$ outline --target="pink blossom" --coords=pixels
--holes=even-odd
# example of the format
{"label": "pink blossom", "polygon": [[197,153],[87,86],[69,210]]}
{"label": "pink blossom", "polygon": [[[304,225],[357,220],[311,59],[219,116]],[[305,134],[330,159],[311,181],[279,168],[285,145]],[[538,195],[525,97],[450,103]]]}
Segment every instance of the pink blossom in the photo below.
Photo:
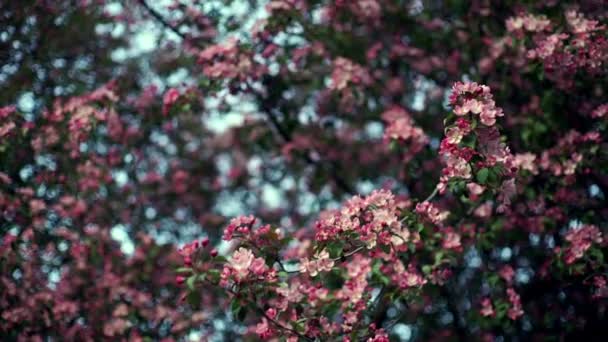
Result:
{"label": "pink blossom", "polygon": [[423,215],[430,221],[435,224],[440,225],[449,215],[449,211],[443,211],[441,210],[431,202],[425,201],[426,202],[421,202],[417,204],[415,209],[417,213]]}
{"label": "pink blossom", "polygon": [[268,268],[264,259],[260,257],[254,259],[250,266],[250,269],[255,275],[260,276],[264,275],[268,269]]}
{"label": "pink blossom", "polygon": [[242,247],[235,251],[230,260],[230,265],[235,274],[237,280],[243,280],[249,273],[249,268],[252,264],[254,257],[253,253],[248,249]]}
{"label": "pink blossom", "polygon": [[300,263],[300,272],[304,273],[308,273],[312,277],[316,276],[319,272],[323,272],[330,271],[334,265],[334,261],[330,257],[329,253],[325,250],[323,250],[315,255],[312,260],[305,258]]}
{"label": "pink blossom", "polygon": [[514,17],[507,19],[506,24],[507,30],[511,32],[523,30],[531,32],[540,32],[549,28],[551,23],[546,16],[542,15],[525,14],[525,15]]}
{"label": "pink blossom", "polygon": [[484,192],[485,188],[485,187],[478,184],[474,182],[468,182],[466,186],[473,200],[477,200],[475,199]]}
{"label": "pink blossom", "polygon": [[461,243],[461,239],[460,235],[451,228],[447,228],[443,233],[442,249],[443,248],[447,249],[460,250],[462,246]]}
{"label": "pink blossom", "polygon": [[446,129],[446,133],[445,133],[447,141],[450,144],[459,144],[462,140],[462,138],[466,135],[465,131],[464,131],[457,126],[453,126]]}
{"label": "pink blossom", "polygon": [[511,306],[508,310],[507,314],[510,319],[515,320],[517,319],[524,314],[520,300],[520,297],[517,293],[513,288],[509,288],[507,289],[508,299],[511,304]]}
{"label": "pink blossom", "polygon": [[608,282],[605,276],[598,275],[593,278],[593,286],[595,287],[593,297],[595,299],[599,299],[608,298]]}
{"label": "pink blossom", "polygon": [[276,317],[277,313],[276,309],[274,308],[270,308],[266,310],[266,314],[270,319],[274,319]]}
{"label": "pink blossom", "polygon": [[380,18],[382,13],[382,8],[380,4],[377,0],[354,0],[349,3],[350,6],[355,15],[361,18],[365,18],[365,19],[377,22]]}
{"label": "pink blossom", "polygon": [[180,96],[180,93],[178,89],[174,88],[170,88],[165,94],[163,98],[163,113],[165,116],[168,115],[173,105],[176,103]]}
{"label": "pink blossom", "polygon": [[528,58],[548,59],[551,56],[558,51],[562,49],[564,45],[563,41],[570,37],[566,34],[562,33],[563,34],[554,34],[547,36],[544,40],[540,41],[535,49],[528,52]]}
{"label": "pink blossom", "polygon": [[514,161],[513,161],[515,166],[522,170],[526,170],[534,174],[538,174],[538,167],[536,163],[536,155],[529,153],[518,154],[514,155]]}
{"label": "pink blossom", "polygon": [[454,114],[461,116],[471,113],[479,116],[482,123],[487,126],[494,126],[497,117],[504,115],[501,109],[495,106],[489,87],[483,85],[479,85],[475,82],[467,83],[457,82],[452,88],[452,94],[450,97],[450,103],[454,108]]}
{"label": "pink blossom", "polygon": [[262,318],[261,322],[255,326],[255,331],[261,339],[267,339],[273,336],[274,334],[266,318]]}
{"label": "pink blossom", "polygon": [[410,141],[417,146],[416,149],[419,150],[421,146],[427,143],[429,139],[419,127],[415,126],[413,121],[408,113],[403,109],[399,107],[393,107],[382,114],[383,119],[385,120],[388,126],[385,130],[384,135],[385,140],[396,139],[406,141]]}
{"label": "pink blossom", "polygon": [[4,123],[6,124],[0,126],[0,138],[2,138],[6,136],[12,131],[14,130],[16,126],[14,122],[10,121],[8,123]]}
{"label": "pink blossom", "polygon": [[339,57],[334,60],[333,64],[332,81],[330,89],[338,91],[344,91],[350,84],[357,85],[365,85],[371,82],[371,78],[364,68],[348,59],[341,57]]}
{"label": "pink blossom", "polygon": [[480,313],[482,316],[487,317],[494,316],[495,314],[494,308],[493,308],[491,300],[488,298],[484,298],[481,303],[482,309],[481,307]]}
{"label": "pink blossom", "polygon": [[382,329],[380,329],[375,331],[374,336],[367,339],[367,342],[389,342],[389,338],[385,331]]}
{"label": "pink blossom", "polygon": [[427,280],[412,266],[414,265],[409,265],[407,270],[403,270],[394,276],[396,281],[401,288],[419,287],[427,283]]}
{"label": "pink blossom", "polygon": [[508,284],[511,284],[515,275],[515,272],[513,268],[509,265],[506,265],[502,267],[499,272],[500,277],[504,279]]}
{"label": "pink blossom", "polygon": [[578,34],[582,34],[604,29],[606,27],[603,25],[599,25],[599,21],[586,19],[583,14],[571,9],[566,11],[565,14],[566,19],[573,33]]}
{"label": "pink blossom", "polygon": [[262,76],[266,71],[265,67],[255,62],[250,52],[239,46],[239,41],[233,37],[218,44],[209,46],[202,51],[198,57],[198,62],[203,68],[203,74],[211,79],[244,81],[251,78],[256,79]]}
{"label": "pink blossom", "polygon": [[582,226],[573,228],[568,231],[565,236],[565,240],[569,242],[569,244],[565,251],[564,257],[567,264],[571,264],[583,257],[584,253],[595,243],[602,243],[603,241],[602,234],[596,226],[592,225],[582,225]]}
{"label": "pink blossom", "polygon": [[234,232],[241,233],[248,233],[256,220],[255,216],[250,215],[248,216],[240,216],[232,219],[229,225],[225,228],[223,236],[223,240],[229,241],[232,240]]}
{"label": "pink blossom", "polygon": [[607,103],[597,107],[596,109],[592,111],[591,116],[593,118],[601,118],[608,117],[608,103]]}
{"label": "pink blossom", "polygon": [[515,181],[514,178],[503,181],[499,190],[498,199],[500,203],[497,209],[498,212],[503,212],[506,208],[510,206],[512,198],[516,195],[516,188]]}
{"label": "pink blossom", "polygon": [[486,201],[474,210],[474,215],[481,218],[488,218],[492,214],[493,204],[491,201]]}
{"label": "pink blossom", "polygon": [[8,106],[0,107],[0,119],[5,119],[9,117],[12,114],[16,112],[16,107],[13,105]]}

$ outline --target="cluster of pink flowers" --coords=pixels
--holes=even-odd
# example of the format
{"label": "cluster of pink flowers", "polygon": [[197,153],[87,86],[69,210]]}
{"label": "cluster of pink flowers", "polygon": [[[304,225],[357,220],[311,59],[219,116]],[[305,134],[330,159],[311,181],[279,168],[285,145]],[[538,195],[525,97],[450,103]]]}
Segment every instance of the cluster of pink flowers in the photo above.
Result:
{"label": "cluster of pink flowers", "polygon": [[[385,329],[379,329],[374,332],[374,336],[369,338],[367,341],[368,342],[390,342],[388,334],[383,330]],[[349,341],[344,341],[347,342],[351,342]]]}
{"label": "cluster of pink flowers", "polygon": [[[4,69],[1,99],[18,99],[18,106],[0,108],[0,242],[0,340],[179,340],[199,332],[202,339],[241,339],[386,342],[406,324],[422,340],[490,340],[488,331],[506,340],[567,339],[600,329],[608,295],[605,198],[608,193],[606,150],[608,106],[605,100],[608,53],[606,10],[591,0],[569,5],[556,0],[535,2],[475,1],[469,6],[423,1],[356,0],[314,1],[301,0],[243,1],[252,12],[217,11],[216,5],[197,6],[194,1],[174,1],[170,6],[121,6],[125,35],[101,45],[112,49],[87,49],[63,39],[60,44],[32,44],[21,39],[62,11],[68,0],[34,2],[35,11],[8,11],[7,22],[20,34],[4,36],[15,68]],[[67,97],[73,92],[116,74],[113,58],[102,57],[125,42],[141,18],[155,21],[168,35],[161,34],[157,51],[133,58],[150,58],[157,85],[140,90],[140,82],[110,83],[82,96]],[[104,6],[88,6],[102,1],[84,1],[88,18],[110,24]],[[181,246],[157,243],[148,231],[160,240],[177,241],[203,230],[208,237]],[[228,223],[224,213],[244,209],[258,216],[238,216]],[[311,210],[336,204],[315,220]],[[452,84],[449,115],[444,116],[445,98]],[[176,75],[187,81],[176,88],[168,88]],[[480,315],[468,314],[470,303],[479,303]],[[128,77],[137,73],[139,63],[128,63]],[[226,112],[232,116],[224,126],[214,124]],[[586,224],[567,230],[562,228],[580,220]],[[264,19],[250,25],[265,7]],[[55,28],[81,21],[63,20]]]}
{"label": "cluster of pink flowers", "polygon": [[76,169],[83,177],[79,180],[78,185],[79,189],[84,192],[94,190],[92,191],[98,190],[101,185],[111,180],[111,175],[99,160],[97,163],[90,159],[85,162],[81,164],[77,165]]}
{"label": "cluster of pink flowers", "polygon": [[261,225],[257,225],[257,220],[254,216],[250,215],[248,216],[240,216],[232,219],[224,231],[223,240],[228,241],[236,239],[240,242],[259,247],[265,247],[271,245],[284,237],[284,233],[282,229],[278,228],[274,229],[268,224]]}
{"label": "cluster of pink flowers", "polygon": [[404,265],[400,260],[394,260],[393,267],[393,273],[391,277],[394,282],[402,289],[416,288],[421,286],[427,283],[427,279],[423,277],[413,264],[409,264],[407,268]]}
{"label": "cluster of pink flowers", "polygon": [[80,96],[70,98],[64,101],[60,100],[56,100],[52,109],[45,110],[42,115],[47,124],[38,131],[31,141],[32,147],[37,151],[61,143],[59,130],[64,122],[67,122],[67,128],[69,135],[64,147],[72,158],[75,158],[81,154],[80,149],[80,144],[87,140],[95,124],[99,122],[105,122],[113,112],[113,109],[100,106],[100,104],[116,103],[120,99],[115,92],[116,83],[110,82],[90,93]]}
{"label": "cluster of pink flowers", "polygon": [[[446,128],[445,136],[440,145],[440,153],[445,163],[438,187],[440,194],[446,190],[448,182],[452,179],[462,179],[467,180],[472,178],[474,169],[478,172],[485,168],[490,168],[500,163],[502,167],[501,173],[505,178],[512,177],[517,168],[514,162],[514,158],[505,143],[501,141],[500,134],[495,126],[496,118],[504,115],[501,109],[496,106],[489,87],[472,82],[468,83],[457,82],[453,87],[450,102],[457,117],[454,123]],[[485,187],[469,181],[467,187],[472,197],[476,198],[483,193]],[[478,141],[471,147],[465,144],[465,138],[467,139],[474,132]],[[477,126],[477,116],[483,126]]]}
{"label": "cluster of pink flowers", "polygon": [[404,237],[408,237],[409,233],[403,233],[403,230],[408,228],[403,227],[398,217],[399,211],[398,203],[393,194],[387,190],[376,190],[366,197],[356,196],[348,200],[339,211],[327,213],[324,218],[316,222],[316,240],[323,241],[338,239],[349,237],[362,241],[369,248],[373,248],[377,243],[382,244],[390,244],[392,231],[398,233]]}
{"label": "cluster of pink flowers", "polygon": [[574,130],[569,130],[564,136],[560,138],[555,146],[542,152],[538,165],[542,170],[546,170],[556,176],[572,176],[577,170],[583,159],[583,153],[588,145],[593,146],[602,140],[598,132],[593,131],[583,134]]}
{"label": "cluster of pink flowers", "polygon": [[481,123],[487,126],[493,126],[496,122],[496,118],[504,115],[501,109],[496,106],[492,95],[488,86],[478,84],[474,82],[456,82],[452,88],[452,93],[449,100],[454,112],[457,116],[464,116],[471,113],[479,116]]}
{"label": "cluster of pink flowers", "polygon": [[564,46],[564,42],[569,36],[563,33],[558,34],[552,34],[538,41],[536,48],[528,51],[527,57],[531,59],[537,59],[546,60],[550,57],[557,51],[562,50]]}
{"label": "cluster of pink flowers", "polygon": [[411,153],[414,154],[418,152],[429,142],[429,138],[420,127],[416,126],[412,118],[406,110],[398,106],[394,106],[386,111],[381,115],[387,126],[384,132],[384,137],[385,141],[399,140],[412,143],[408,147],[412,150]]}
{"label": "cluster of pink flowers", "polygon": [[564,252],[564,259],[567,264],[571,264],[583,257],[585,253],[594,243],[599,244],[603,244],[603,239],[602,234],[596,225],[582,225],[568,230],[564,238],[569,243]]}
{"label": "cluster of pink flowers", "polygon": [[428,201],[424,201],[417,204],[414,210],[423,217],[431,222],[436,225],[441,225],[446,220],[449,215],[449,211],[441,210],[434,204]]}
{"label": "cluster of pink flowers", "polygon": [[[146,277],[146,286],[140,286],[141,270],[152,265],[172,265],[176,255],[172,249],[159,248],[150,237],[140,234],[137,240],[138,246],[128,260],[124,262],[125,255],[118,250],[107,229],[91,226],[82,235],[66,228],[55,229],[53,239],[62,239],[69,247],[65,253],[73,262],[64,266],[51,286],[47,275],[40,268],[41,263],[56,246],[41,247],[33,234],[16,236],[7,233],[0,241],[0,271],[0,305],[3,309],[0,315],[2,333],[18,332],[16,340],[42,341],[47,338],[49,331],[58,332],[66,340],[90,340],[96,338],[112,340],[119,339],[138,340],[150,334],[150,328],[145,326],[147,322],[166,321],[174,333],[188,330],[201,323],[203,316],[199,311],[184,312],[174,297],[178,295],[173,286],[173,271],[169,268],[155,268],[151,277]],[[21,277],[15,277],[11,274],[13,269],[21,269]],[[96,263],[100,263],[102,268],[95,268]],[[149,250],[156,251],[153,257]]]}
{"label": "cluster of pink flowers", "polygon": [[573,9],[570,9],[565,12],[565,17],[569,26],[571,30],[574,34],[583,36],[592,32],[600,31],[606,28],[604,25],[600,25],[598,20],[592,20],[585,18],[583,14]]}
{"label": "cluster of pink flowers", "polygon": [[[268,320],[264,317],[259,324],[256,325],[254,330],[257,335],[262,339],[265,340],[269,339],[274,336],[276,332],[272,327]],[[290,337],[288,340],[292,340]]]}
{"label": "cluster of pink flowers", "polygon": [[85,201],[74,197],[69,195],[60,197],[59,202],[53,208],[60,216],[65,217],[77,218],[83,214],[87,211],[87,205]]}
{"label": "cluster of pink flowers", "polygon": [[367,279],[371,270],[371,259],[357,254],[346,266],[346,280],[343,286],[336,294],[336,298],[341,301],[344,315],[344,321],[341,328],[346,332],[350,332],[353,326],[357,324],[361,313],[366,307],[365,301],[368,288],[368,283]]}
{"label": "cluster of pink flowers", "polygon": [[507,312],[508,317],[513,320],[517,319],[524,314],[524,313],[519,294],[512,288],[508,288],[507,293],[508,299],[511,305]]}
{"label": "cluster of pink flowers", "polygon": [[506,20],[506,27],[509,32],[517,32],[521,33],[525,31],[530,32],[539,32],[550,29],[551,25],[550,21],[546,16],[542,15],[534,15],[527,13],[529,14],[524,14],[514,17],[512,17]]}
{"label": "cluster of pink flowers", "polygon": [[345,2],[349,5],[350,9],[356,17],[376,23],[380,20],[382,12],[382,8],[380,4],[377,0],[357,0]]}
{"label": "cluster of pink flowers", "polygon": [[266,68],[262,65],[254,61],[252,53],[239,46],[239,40],[232,38],[224,42],[206,47],[198,56],[198,62],[203,69],[203,74],[211,79],[218,80],[224,80],[247,81],[253,79],[259,79],[262,75],[266,73]]}
{"label": "cluster of pink flowers", "polygon": [[525,153],[515,154],[513,158],[513,164],[520,170],[524,170],[529,172],[535,175],[538,174],[538,166],[536,162],[537,157],[535,154],[528,152]]}
{"label": "cluster of pink flowers", "polygon": [[515,274],[514,268],[509,265],[505,265],[500,269],[498,273],[501,278],[508,284],[512,284]]}
{"label": "cluster of pink flowers", "polygon": [[534,46],[528,50],[526,54],[527,58],[539,60],[543,63],[546,75],[564,89],[573,87],[573,79],[578,70],[587,70],[590,74],[605,75],[604,66],[608,57],[608,40],[602,33],[605,27],[596,20],[588,19],[581,13],[573,9],[565,10],[564,16],[568,25],[564,29],[554,28],[549,20],[541,16],[527,15],[508,19],[506,24],[508,32],[514,32],[519,39],[524,36],[524,30],[533,33]]}
{"label": "cluster of pink flowers", "polygon": [[295,9],[300,10],[304,10],[305,2],[301,0],[272,0],[267,3],[265,8],[269,13],[271,15],[279,15],[281,11],[286,12],[291,11]]}
{"label": "cluster of pink flowers", "polygon": [[331,76],[331,82],[330,89],[340,92],[345,92],[349,86],[366,85],[371,82],[371,77],[366,69],[363,67],[346,58],[338,57],[333,62],[333,70]]}
{"label": "cluster of pink flowers", "polygon": [[16,108],[14,105],[10,105],[8,106],[0,107],[0,119],[5,119],[9,117],[12,114],[16,112]]}
{"label": "cluster of pink flowers", "polygon": [[448,227],[443,231],[442,248],[448,250],[452,250],[460,252],[462,249],[461,235],[457,232],[452,227]]}
{"label": "cluster of pink flowers", "polygon": [[329,271],[333,268],[334,264],[334,260],[330,256],[326,249],[320,252],[315,254],[312,260],[305,258],[301,260],[300,265],[300,272],[304,273],[308,273],[312,277],[316,276],[320,272],[325,272]]}
{"label": "cluster of pink flowers", "polygon": [[0,108],[0,120],[2,120],[2,125],[0,125],[0,138],[3,138],[9,134],[16,126],[16,124],[12,121],[14,120],[8,120],[10,115],[16,112],[16,110],[15,106],[6,106]]}
{"label": "cluster of pink flowers", "polygon": [[247,216],[240,216],[232,219],[229,224],[224,230],[223,236],[223,240],[229,241],[233,239],[235,233],[244,235],[248,235],[251,231],[257,219],[252,215]]}
{"label": "cluster of pink flowers", "polygon": [[591,116],[593,118],[601,118],[608,117],[608,103],[598,106],[597,108],[592,111]]}
{"label": "cluster of pink flowers", "polygon": [[256,258],[251,250],[242,247],[233,253],[227,265],[225,265],[221,274],[221,280],[220,285],[224,286],[228,286],[231,279],[238,283],[244,282],[249,279],[264,280],[271,282],[276,281],[276,270],[269,268],[263,258],[259,257]]}
{"label": "cluster of pink flowers", "polygon": [[[206,248],[209,244],[209,238],[202,238],[204,239],[194,241],[186,244],[179,249],[178,253],[182,256],[184,264],[188,267],[192,267],[192,261],[194,254],[201,248]],[[215,252],[212,254],[216,254]]]}

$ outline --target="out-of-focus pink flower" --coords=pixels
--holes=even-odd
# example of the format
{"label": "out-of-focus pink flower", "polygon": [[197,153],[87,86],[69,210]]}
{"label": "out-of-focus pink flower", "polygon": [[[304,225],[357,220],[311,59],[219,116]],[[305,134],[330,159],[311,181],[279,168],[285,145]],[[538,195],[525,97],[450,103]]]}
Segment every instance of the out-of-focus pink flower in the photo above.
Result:
{"label": "out-of-focus pink flower", "polygon": [[163,115],[167,116],[169,113],[173,105],[176,103],[180,96],[180,93],[178,89],[174,88],[171,88],[165,92],[163,99]]}

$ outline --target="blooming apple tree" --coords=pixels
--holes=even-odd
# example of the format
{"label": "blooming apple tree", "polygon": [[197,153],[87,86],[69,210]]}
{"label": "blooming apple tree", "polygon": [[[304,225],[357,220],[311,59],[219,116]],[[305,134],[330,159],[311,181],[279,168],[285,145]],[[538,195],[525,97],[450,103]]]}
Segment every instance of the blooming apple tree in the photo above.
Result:
{"label": "blooming apple tree", "polygon": [[[7,6],[5,18],[12,28],[0,40],[12,51],[0,83],[12,95],[24,91],[13,66],[30,63],[41,77],[31,80],[33,107],[15,99],[0,108],[0,337],[9,340],[268,340],[272,341],[529,340],[605,337],[608,303],[607,231],[608,227],[608,10],[600,1],[417,1],[371,0],[172,1],[168,7],[143,0],[133,0],[119,10],[109,1],[81,2],[74,13],[90,21],[55,20],[47,13],[61,13],[68,2],[28,4],[29,12]],[[52,46],[18,43],[25,31],[38,38],[51,27],[92,33],[91,40],[63,44],[87,78],[60,71],[70,60]],[[159,33],[154,51],[123,61],[99,51],[119,44],[116,36],[137,41],[133,33],[153,25]],[[52,69],[67,85],[57,88],[49,81]],[[38,57],[22,62],[25,48],[38,52]],[[91,61],[104,61],[96,70]]]}

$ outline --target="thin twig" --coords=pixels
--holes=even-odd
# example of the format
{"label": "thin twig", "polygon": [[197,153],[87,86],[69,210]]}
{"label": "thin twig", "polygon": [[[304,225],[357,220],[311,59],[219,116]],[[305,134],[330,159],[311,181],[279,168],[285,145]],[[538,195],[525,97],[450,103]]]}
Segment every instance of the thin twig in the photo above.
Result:
{"label": "thin twig", "polygon": [[255,305],[256,309],[269,321],[279,328],[292,333],[299,337],[308,341],[314,341],[313,339],[309,337],[298,332],[297,330],[284,326],[280,323],[271,318],[261,309]]}
{"label": "thin twig", "polygon": [[[257,96],[260,101],[261,108],[263,113],[285,143],[291,143],[293,140],[291,133],[284,127],[276,116],[277,110],[269,105],[266,98],[264,98],[263,94],[247,84],[248,88],[252,91],[253,94]],[[345,193],[349,195],[355,194],[355,191],[338,172],[338,168],[335,164],[313,159],[309,153],[305,153],[303,156],[304,161],[310,165],[325,170],[334,181],[338,188],[339,188]],[[264,81],[263,84],[269,88],[268,81]]]}
{"label": "thin twig", "polygon": [[275,260],[283,272],[290,274],[295,273],[300,273],[300,270],[288,271],[282,262],[277,258],[275,258]]}
{"label": "thin twig", "polygon": [[176,34],[181,38],[184,40],[187,40],[187,36],[181,32],[174,26],[167,21],[163,16],[147,4],[145,0],[138,0],[138,1],[143,8],[152,16],[159,22],[164,26]]}
{"label": "thin twig", "polygon": [[348,257],[353,255],[362,250],[365,246],[361,246],[357,248],[356,249],[349,252],[339,257],[332,259],[334,261],[343,260]]}
{"label": "thin twig", "polygon": [[[255,301],[248,300],[247,298],[239,298],[255,307],[253,308],[260,313],[264,317],[274,325],[278,328],[283,330],[288,331],[297,336],[308,341],[314,341],[313,339],[307,336],[300,333],[296,330],[283,325],[279,322],[269,317],[263,309],[259,307]],[[203,280],[203,281],[214,287],[217,287],[228,292],[234,296],[238,298],[238,293],[233,290],[229,288],[224,288],[217,285],[206,279]]]}
{"label": "thin twig", "polygon": [[433,191],[423,202],[427,202],[432,200],[438,193],[438,189],[436,186]]}

